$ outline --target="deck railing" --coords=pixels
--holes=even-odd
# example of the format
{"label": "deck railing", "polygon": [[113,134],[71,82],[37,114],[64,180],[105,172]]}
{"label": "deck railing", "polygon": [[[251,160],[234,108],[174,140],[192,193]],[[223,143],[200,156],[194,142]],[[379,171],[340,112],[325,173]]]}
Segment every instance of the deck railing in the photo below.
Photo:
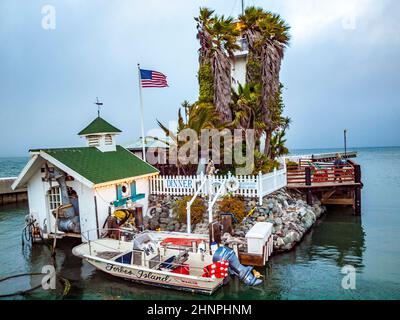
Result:
{"label": "deck railing", "polygon": [[287,174],[287,181],[288,185],[305,185],[329,183],[329,184],[336,183],[352,183],[356,182],[355,175],[355,166],[349,162],[343,165],[337,166],[329,162],[325,163],[319,162],[311,162],[300,158],[298,165],[288,167]]}
{"label": "deck railing", "polygon": [[[188,196],[186,195],[195,195],[200,187],[200,196],[206,196],[216,194],[219,190],[221,184],[225,184],[233,179],[239,186],[235,191],[231,191],[231,194],[251,198],[258,198],[261,204],[263,197],[286,186],[287,182],[286,173],[286,166],[283,162],[281,170],[274,170],[273,172],[266,174],[259,173],[258,175],[239,175],[235,176],[229,173],[226,175],[220,175],[206,176],[202,175],[176,176],[155,176],[150,179],[150,194],[157,195]],[[206,179],[208,183],[201,184]]]}

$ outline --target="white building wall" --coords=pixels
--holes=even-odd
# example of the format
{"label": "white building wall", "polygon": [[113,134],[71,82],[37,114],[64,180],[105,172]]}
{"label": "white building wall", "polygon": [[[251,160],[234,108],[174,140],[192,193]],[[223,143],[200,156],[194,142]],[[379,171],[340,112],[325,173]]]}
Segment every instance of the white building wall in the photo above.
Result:
{"label": "white building wall", "polygon": [[46,193],[47,190],[44,189],[44,187],[40,170],[37,170],[35,174],[31,177],[27,184],[29,211],[38,222],[41,229],[43,229],[44,223],[47,218],[47,226],[49,226],[48,217],[48,213]]}
{"label": "white building wall", "polygon": [[108,217],[110,204],[111,203],[116,200],[116,186],[115,185],[94,189],[94,194],[96,198],[97,206],[98,220],[99,224],[99,228],[103,228],[103,226],[105,222]]}
{"label": "white building wall", "polygon": [[77,192],[78,197],[80,224],[81,233],[83,234],[82,240],[84,243],[88,237],[89,240],[93,240],[97,238],[97,227],[95,206],[94,193],[93,189],[90,188],[83,184],[78,181],[68,181],[66,185],[73,188]]}
{"label": "white building wall", "polygon": [[[111,203],[116,200],[116,185],[112,185],[96,189],[95,190],[88,187],[76,180],[67,182],[67,186],[72,187],[78,195],[79,210],[81,233],[84,234],[82,241],[86,241],[86,239],[93,240],[97,238],[97,229],[102,228],[109,214],[109,208]],[[38,221],[41,229],[43,229],[43,223],[46,222],[48,232],[55,233],[55,219],[53,215],[50,211],[47,194],[50,187],[50,183],[42,181],[42,174],[39,168],[28,182],[28,193],[29,209]],[[137,194],[145,194],[145,198],[138,201],[143,207],[143,214],[146,215],[148,208],[149,186],[149,182],[148,178],[136,180],[136,190]],[[54,187],[59,185],[53,181],[51,186]],[[96,203],[97,205],[97,218],[96,215]]]}
{"label": "white building wall", "polygon": [[149,179],[147,178],[142,179],[136,180],[136,190],[137,194],[145,194],[145,198],[138,201],[136,201],[142,205],[143,205],[143,216],[146,216],[147,214],[149,200],[150,188]]}
{"label": "white building wall", "polygon": [[234,88],[237,88],[239,83],[242,85],[244,85],[246,81],[246,66],[247,58],[244,54],[244,56],[239,56],[235,57],[235,60],[232,66],[232,74],[233,82],[232,84]]}

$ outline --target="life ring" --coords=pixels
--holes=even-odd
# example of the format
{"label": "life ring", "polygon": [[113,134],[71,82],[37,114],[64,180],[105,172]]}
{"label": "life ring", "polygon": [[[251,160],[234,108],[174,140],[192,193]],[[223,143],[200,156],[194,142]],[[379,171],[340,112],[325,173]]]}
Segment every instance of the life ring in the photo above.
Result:
{"label": "life ring", "polygon": [[123,198],[131,197],[130,196],[130,188],[129,184],[125,183],[124,182],[121,186],[121,193]]}
{"label": "life ring", "polygon": [[239,180],[235,177],[231,177],[226,181],[225,186],[229,193],[230,192],[235,192],[239,189],[240,185]]}

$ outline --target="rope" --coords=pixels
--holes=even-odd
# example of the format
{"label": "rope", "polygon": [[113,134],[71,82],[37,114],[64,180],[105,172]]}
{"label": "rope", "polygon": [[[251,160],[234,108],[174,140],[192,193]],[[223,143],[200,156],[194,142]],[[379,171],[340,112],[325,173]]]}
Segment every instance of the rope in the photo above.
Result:
{"label": "rope", "polygon": [[[24,295],[33,291],[41,287],[42,285],[40,284],[32,288],[25,290],[17,291],[13,293],[6,294],[0,295],[0,298],[10,297],[20,295]],[[0,283],[9,279],[21,277],[25,276],[40,275],[44,275],[41,273],[22,273],[24,274],[19,274],[7,277],[0,279]]]}
{"label": "rope", "polygon": [[[25,295],[38,289],[43,286],[40,284],[36,286],[26,290],[22,290],[7,294],[4,294],[0,295],[0,298],[13,297],[11,296]],[[43,273],[39,273],[35,272],[37,273],[24,273],[10,276],[0,279],[0,283],[1,282],[11,279],[26,276],[44,275]],[[63,297],[68,295],[69,292],[71,288],[71,284],[69,280],[60,276],[56,276],[64,283]]]}
{"label": "rope", "polygon": [[[28,216],[26,218],[26,224],[22,231],[21,239],[22,241],[22,249],[24,248],[25,244],[29,243],[31,247],[33,243],[33,231],[36,220],[32,219]],[[10,294],[0,295],[0,298],[15,296],[20,295],[24,295],[33,291],[41,287],[41,284],[32,288],[25,290],[15,292]],[[67,296],[71,288],[71,284],[69,280],[58,275],[56,275],[63,284],[64,288],[63,292],[63,296]],[[56,262],[54,258],[53,251],[53,246],[47,242],[44,239],[40,229],[39,230],[39,236],[42,242],[42,244],[46,244],[46,246],[52,254],[53,267],[56,269]],[[0,282],[6,281],[6,280],[19,277],[37,275],[44,275],[41,273],[22,273],[24,274],[19,274],[0,279]]]}

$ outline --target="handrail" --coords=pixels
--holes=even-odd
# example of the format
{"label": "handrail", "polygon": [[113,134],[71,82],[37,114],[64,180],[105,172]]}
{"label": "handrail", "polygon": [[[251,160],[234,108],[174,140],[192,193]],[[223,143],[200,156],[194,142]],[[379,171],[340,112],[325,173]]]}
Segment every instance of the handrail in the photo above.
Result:
{"label": "handrail", "polygon": [[192,198],[187,204],[186,208],[187,210],[187,233],[191,234],[191,210],[190,208],[193,203],[197,197],[199,195],[205,184],[208,180],[206,176],[205,178],[203,174],[201,176],[202,181],[203,180],[201,184]]}
{"label": "handrail", "polygon": [[212,223],[213,219],[213,217],[212,213],[213,207],[220,196],[222,192],[225,188],[225,184],[223,182],[219,181],[215,181],[212,183],[216,184],[220,184],[220,186],[218,190],[215,194],[214,198],[211,201],[211,197],[209,200],[208,213],[209,220],[209,223]]}

